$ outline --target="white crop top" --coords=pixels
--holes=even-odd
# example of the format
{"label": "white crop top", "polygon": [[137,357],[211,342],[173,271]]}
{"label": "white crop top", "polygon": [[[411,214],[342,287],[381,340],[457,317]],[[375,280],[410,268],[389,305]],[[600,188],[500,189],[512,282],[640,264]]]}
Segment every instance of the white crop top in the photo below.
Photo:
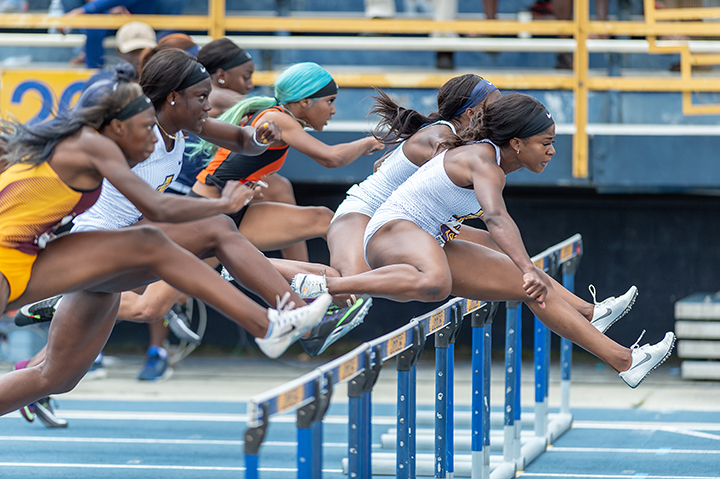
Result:
{"label": "white crop top", "polygon": [[[74,219],[73,232],[116,229],[134,224],[141,218],[142,214],[133,203],[122,195],[108,180],[104,178],[102,186],[102,192],[96,203],[88,210]],[[173,148],[170,152],[166,151],[165,142],[156,124],[153,129],[157,139],[153,153],[144,161],[139,163],[132,168],[133,172],[157,191],[163,192],[178,175],[181,170],[185,145],[182,135],[178,135]]]}
{"label": "white crop top", "polygon": [[[441,245],[455,237],[462,222],[468,219],[481,217],[483,212],[473,189],[460,187],[454,184],[445,171],[444,160],[447,150],[442,152],[425,164],[398,188],[376,212],[366,227],[364,242],[366,248],[369,240],[384,224],[397,218],[412,221],[435,238]],[[500,165],[500,149],[489,140],[481,140],[482,143],[488,143],[494,147],[496,154],[496,163]]]}
{"label": "white crop top", "polygon": [[[347,193],[347,200],[360,200],[369,206],[368,212],[375,212],[393,192],[420,168],[407,158],[403,150],[406,141],[402,141],[375,172],[360,183],[352,186]],[[452,130],[453,134],[457,133],[454,126],[450,122],[442,120],[425,126],[421,129],[436,125],[446,125]]]}

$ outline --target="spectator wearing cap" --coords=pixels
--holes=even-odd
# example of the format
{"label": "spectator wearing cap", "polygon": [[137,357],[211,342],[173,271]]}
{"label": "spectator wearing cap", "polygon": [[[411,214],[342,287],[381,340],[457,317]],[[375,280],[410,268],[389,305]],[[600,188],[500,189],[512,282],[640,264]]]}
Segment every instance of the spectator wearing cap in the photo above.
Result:
{"label": "spectator wearing cap", "polygon": [[116,33],[116,47],[119,58],[132,64],[138,74],[142,56],[145,50],[155,48],[157,44],[155,31],[147,24],[141,22],[133,21],[122,26]]}

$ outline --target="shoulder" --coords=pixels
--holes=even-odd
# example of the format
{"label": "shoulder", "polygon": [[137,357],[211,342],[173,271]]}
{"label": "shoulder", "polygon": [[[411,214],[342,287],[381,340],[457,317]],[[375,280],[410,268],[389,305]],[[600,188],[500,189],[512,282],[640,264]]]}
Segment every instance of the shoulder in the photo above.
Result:
{"label": "shoulder", "polygon": [[450,149],[446,155],[446,160],[464,164],[474,170],[480,169],[485,170],[491,168],[492,170],[497,169],[496,156],[494,147],[487,143],[471,143]]}

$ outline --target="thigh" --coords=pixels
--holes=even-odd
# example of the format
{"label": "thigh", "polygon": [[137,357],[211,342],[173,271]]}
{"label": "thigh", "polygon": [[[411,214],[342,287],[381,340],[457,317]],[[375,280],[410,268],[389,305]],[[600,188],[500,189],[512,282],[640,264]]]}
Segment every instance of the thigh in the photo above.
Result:
{"label": "thigh", "polygon": [[268,188],[263,189],[263,199],[254,201],[257,203],[264,201],[285,203],[295,205],[296,203],[294,192],[291,182],[286,178],[278,174],[267,175],[263,180],[268,184]]}
{"label": "thigh", "polygon": [[211,250],[216,247],[218,238],[222,232],[235,232],[237,231],[231,219],[225,215],[219,215],[192,221],[180,223],[154,223],[143,219],[139,224],[145,224],[154,226],[158,228],[162,231],[174,242],[185,249],[198,256],[204,258],[212,255]]}
{"label": "thigh", "polygon": [[499,252],[503,253],[502,249],[497,244],[488,231],[466,225],[462,225],[460,232],[456,239],[467,241],[484,246]]}
{"label": "thigh", "polygon": [[280,203],[262,202],[257,204],[250,204],[239,226],[239,231],[259,250],[274,250],[283,248],[304,240],[325,236],[333,213],[325,207],[305,207]]}
{"label": "thigh", "polygon": [[132,288],[158,279],[152,274],[152,268],[147,265],[149,256],[170,242],[158,229],[146,227],[138,228],[134,227],[113,231],[101,231],[69,234],[50,242],[45,250],[40,252],[32,268],[30,280],[24,293],[9,305],[16,307],[46,298],[53,295],[76,290],[92,289],[108,280],[123,277],[121,281],[132,281]]}
{"label": "thigh", "polygon": [[449,276],[448,262],[443,249],[433,237],[412,222],[404,220],[393,220],[381,227],[370,239],[367,246],[366,256],[370,266],[374,269],[396,264],[404,264],[414,266],[420,273],[429,274],[439,274]]}
{"label": "thigh", "polygon": [[358,213],[348,213],[334,220],[327,231],[327,241],[330,254],[330,264],[344,276],[362,273],[371,270],[365,261],[363,241],[364,232],[370,218],[366,215]]}
{"label": "thigh", "polygon": [[453,295],[474,299],[489,301],[511,300],[524,301],[528,299],[523,287],[523,276],[521,271],[507,255],[484,246],[456,239],[446,244],[444,250],[451,272],[453,280]]}

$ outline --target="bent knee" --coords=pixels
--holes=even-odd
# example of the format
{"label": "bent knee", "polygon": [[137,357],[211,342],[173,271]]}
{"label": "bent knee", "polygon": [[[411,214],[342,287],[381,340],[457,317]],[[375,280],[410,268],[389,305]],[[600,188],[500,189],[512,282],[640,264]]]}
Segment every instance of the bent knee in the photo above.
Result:
{"label": "bent knee", "polygon": [[432,275],[435,277],[430,277],[430,275],[423,275],[424,277],[417,283],[417,290],[419,294],[419,300],[427,302],[441,301],[447,298],[451,294],[452,286],[452,280],[450,276],[440,275]]}
{"label": "bent knee", "polygon": [[314,207],[308,207],[312,209],[312,213],[315,218],[314,223],[322,226],[325,232],[329,226],[334,214],[333,211],[326,207],[322,206],[316,206]]}

